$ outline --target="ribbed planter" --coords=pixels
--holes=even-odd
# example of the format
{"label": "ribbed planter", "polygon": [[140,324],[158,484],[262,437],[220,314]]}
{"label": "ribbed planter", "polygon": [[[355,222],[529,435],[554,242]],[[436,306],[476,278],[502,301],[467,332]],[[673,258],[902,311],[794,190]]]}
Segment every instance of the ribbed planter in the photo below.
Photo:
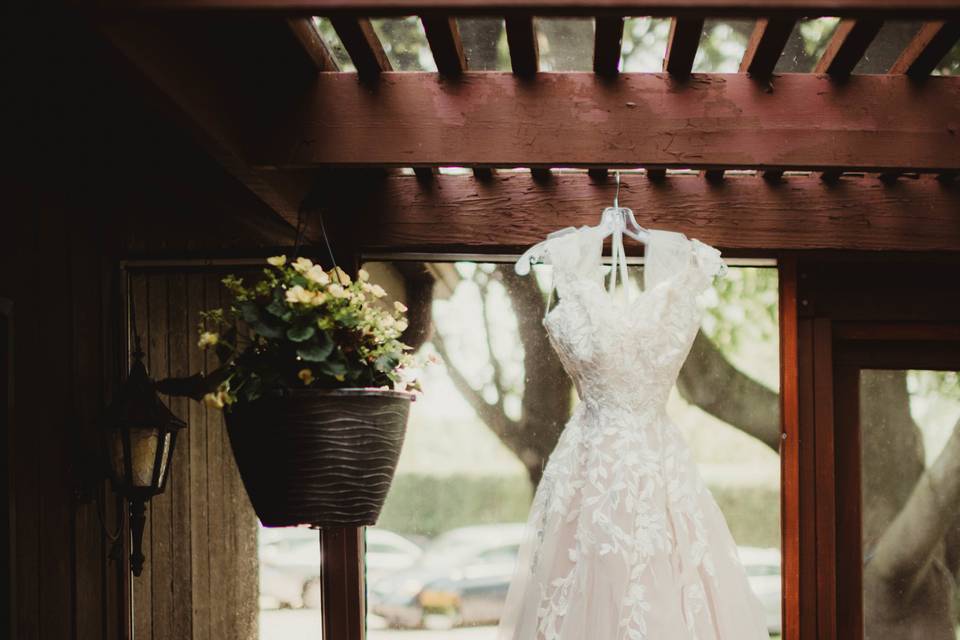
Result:
{"label": "ribbed planter", "polygon": [[257,515],[265,526],[291,526],[305,524],[321,527],[349,527],[375,524],[392,481],[404,438],[412,393],[371,389],[339,389],[335,390],[294,390],[281,397],[264,397],[246,406],[238,406],[225,414],[231,444],[243,482]]}

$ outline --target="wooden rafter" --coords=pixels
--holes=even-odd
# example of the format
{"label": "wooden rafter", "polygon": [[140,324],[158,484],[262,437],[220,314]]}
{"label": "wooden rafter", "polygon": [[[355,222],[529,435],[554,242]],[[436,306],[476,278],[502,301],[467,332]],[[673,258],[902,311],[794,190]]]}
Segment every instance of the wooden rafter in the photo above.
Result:
{"label": "wooden rafter", "polygon": [[704,18],[673,18],[671,25],[663,67],[665,71],[676,77],[686,77],[691,73],[699,43],[702,34],[704,22]]}
{"label": "wooden rafter", "polygon": [[331,22],[350,57],[359,75],[364,78],[369,79],[376,78],[382,71],[390,71],[392,67],[380,41],[369,19],[345,16],[332,16]]}
{"label": "wooden rafter", "polygon": [[939,21],[926,23],[901,54],[889,70],[890,74],[904,74],[916,78],[921,78],[929,75],[960,38],[960,20],[955,21]]}
{"label": "wooden rafter", "polygon": [[437,82],[434,74],[383,73],[373,101],[369,90],[347,74],[321,74],[290,113],[277,118],[258,162],[272,168],[303,168],[327,166],[606,167],[882,171],[897,169],[930,173],[960,169],[955,137],[948,132],[960,121],[960,82],[953,78],[932,78],[920,87],[904,76],[858,75],[839,88],[827,78],[810,74],[788,74],[778,78],[775,92],[740,74],[695,74],[680,87],[665,75],[622,73],[613,85],[591,73],[539,74],[535,80],[519,80],[507,72],[464,73],[457,83]]}
{"label": "wooden rafter", "polygon": [[312,18],[297,18],[287,20],[288,26],[316,67],[317,71],[325,72],[338,71],[338,66],[322,38],[312,23]]}
{"label": "wooden rafter", "polygon": [[753,31],[740,65],[740,72],[748,73],[752,77],[759,80],[767,80],[772,76],[777,63],[790,36],[797,22],[792,19],[775,19],[763,18],[758,20]]}
{"label": "wooden rafter", "polygon": [[[196,18],[188,23],[162,18],[151,20],[111,19],[98,24],[100,31],[128,62],[150,97],[150,101],[187,128],[198,142],[231,174],[287,222],[295,226],[300,203],[311,190],[312,180],[302,175],[259,170],[248,162],[253,150],[259,146],[262,124],[274,111],[273,100],[280,104],[291,100],[307,86],[315,74],[315,64],[284,20],[270,19],[255,22],[222,16],[211,19]],[[258,49],[252,50],[249,42],[258,42]]]}
{"label": "wooden rafter", "polygon": [[882,21],[874,19],[848,19],[840,21],[825,51],[814,69],[814,73],[825,73],[837,79],[845,78],[851,74],[882,26]]}
{"label": "wooden rafter", "polygon": [[421,18],[425,33],[436,63],[438,72],[446,76],[455,77],[466,71],[467,65],[456,19],[449,16],[426,15]]}
{"label": "wooden rafter", "polygon": [[[622,174],[620,200],[625,205],[644,203],[636,212],[641,225],[679,230],[726,250],[784,249],[945,250],[960,246],[960,227],[955,216],[960,207],[960,191],[930,178],[901,182],[892,187],[871,179],[852,180],[828,187],[813,177],[791,177],[775,185],[756,177],[731,177],[714,186],[695,176],[674,176],[656,183],[637,174]],[[454,250],[499,252],[534,244],[559,226],[595,224],[597,213],[612,202],[616,186],[612,180],[597,182],[585,175],[554,174],[548,182],[534,182],[534,177],[521,173],[501,173],[485,184],[466,176],[437,175],[431,185],[424,185],[409,176],[388,178],[363,187],[320,190],[328,196],[327,209],[367,221],[361,240],[365,250]],[[550,215],[544,215],[544,198],[551,202]],[[655,212],[655,219],[645,217],[644,211]],[[336,185],[349,181],[337,176]],[[851,212],[870,212],[869,217]]]}
{"label": "wooden rafter", "polygon": [[621,54],[624,20],[623,16],[598,16],[595,21],[594,55],[593,64],[594,72],[604,76],[614,76],[618,73]]}
{"label": "wooden rafter", "polygon": [[345,14],[362,15],[413,15],[433,12],[450,15],[476,14],[481,15],[630,15],[668,17],[799,17],[818,16],[942,19],[960,16],[960,4],[955,0],[600,0],[593,2],[570,0],[233,0],[73,0],[75,5],[96,10],[125,12],[138,11],[246,11],[304,16]]}
{"label": "wooden rafter", "polygon": [[519,76],[528,77],[535,75],[539,68],[539,60],[537,36],[532,15],[506,16],[505,26],[513,73]]}

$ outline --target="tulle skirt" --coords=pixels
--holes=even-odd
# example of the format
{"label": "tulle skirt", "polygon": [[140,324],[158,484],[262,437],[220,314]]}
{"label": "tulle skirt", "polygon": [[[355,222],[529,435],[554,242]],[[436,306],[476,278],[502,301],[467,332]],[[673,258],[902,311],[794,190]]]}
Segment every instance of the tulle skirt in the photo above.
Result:
{"label": "tulle skirt", "polygon": [[573,415],[546,467],[531,510],[526,538],[521,546],[516,573],[512,581],[498,631],[498,640],[768,640],[764,609],[752,591],[724,517],[700,477],[684,440],[664,415],[660,424],[627,427],[636,433],[620,434],[624,417],[605,419],[580,411]]}

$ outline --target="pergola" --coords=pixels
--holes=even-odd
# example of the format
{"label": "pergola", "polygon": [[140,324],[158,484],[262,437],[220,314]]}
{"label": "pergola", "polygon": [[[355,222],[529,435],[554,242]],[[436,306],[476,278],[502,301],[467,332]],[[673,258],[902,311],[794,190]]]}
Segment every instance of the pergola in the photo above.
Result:
{"label": "pergola", "polygon": [[[322,211],[340,252],[358,259],[370,251],[509,254],[560,227],[595,223],[599,211],[613,200],[612,170],[623,170],[621,199],[650,227],[682,230],[724,250],[727,255],[777,258],[781,274],[784,637],[790,640],[860,637],[859,529],[842,500],[859,494],[858,466],[847,471],[844,455],[857,456],[856,437],[834,429],[836,385],[834,364],[876,341],[947,344],[939,353],[956,354],[958,308],[956,274],[960,232],[960,78],[930,75],[960,38],[960,3],[956,0],[599,0],[102,0],[81,4],[80,8],[133,65],[146,94],[192,133],[220,164],[291,226]],[[356,531],[327,531],[323,535],[326,638],[363,638],[362,538]],[[595,16],[593,72],[539,72],[535,16]],[[705,19],[721,15],[757,19],[738,74],[691,73]],[[438,72],[394,72],[369,17],[420,15]],[[625,15],[672,18],[667,51],[661,73],[623,73],[618,70]],[[472,71],[459,35],[457,16],[504,16],[512,72]],[[813,73],[777,74],[774,67],[798,19],[825,15],[843,18]],[[878,300],[881,280],[897,283],[892,260],[935,267],[949,277],[931,286],[924,313]],[[884,75],[852,74],[885,21],[905,18],[927,21]],[[310,17],[328,16],[357,71],[342,72]],[[828,265],[835,258],[852,262],[841,278]],[[466,167],[471,172],[439,173],[440,167]],[[318,239],[318,225],[309,224],[308,236]]]}

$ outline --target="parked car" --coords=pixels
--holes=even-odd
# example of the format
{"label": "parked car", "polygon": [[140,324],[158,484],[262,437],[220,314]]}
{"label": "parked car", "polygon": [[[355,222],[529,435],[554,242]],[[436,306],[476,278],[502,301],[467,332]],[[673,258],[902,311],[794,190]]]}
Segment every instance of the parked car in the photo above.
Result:
{"label": "parked car", "polygon": [[782,600],[781,555],[780,550],[773,548],[739,547],[738,552],[746,572],[750,586],[764,607],[768,631],[777,634],[781,633],[782,621],[781,608]]}
{"label": "parked car", "polygon": [[[435,628],[480,624],[494,624],[500,619],[525,526],[511,524],[470,527],[454,530],[442,535],[426,548],[419,561],[408,569],[391,575],[372,585],[369,591],[370,610],[391,626],[403,628],[431,627]],[[764,607],[768,632],[781,633],[781,563],[779,550],[770,548],[740,547],[738,551],[751,587]]]}
{"label": "parked car", "polygon": [[409,568],[390,575],[371,585],[368,594],[370,610],[391,626],[405,628],[428,626],[450,626],[495,623],[500,617],[508,588],[515,569],[516,559],[525,529],[524,524],[499,524],[467,527],[445,532],[427,546],[419,560]]}
{"label": "parked car", "polygon": [[[275,529],[261,528],[259,542],[260,578],[260,608],[304,607],[315,608],[320,607],[320,559],[319,536],[317,531],[304,528]],[[367,580],[372,583],[391,573],[411,566],[422,553],[421,547],[404,537],[388,530],[373,527],[366,530],[366,562]]]}

